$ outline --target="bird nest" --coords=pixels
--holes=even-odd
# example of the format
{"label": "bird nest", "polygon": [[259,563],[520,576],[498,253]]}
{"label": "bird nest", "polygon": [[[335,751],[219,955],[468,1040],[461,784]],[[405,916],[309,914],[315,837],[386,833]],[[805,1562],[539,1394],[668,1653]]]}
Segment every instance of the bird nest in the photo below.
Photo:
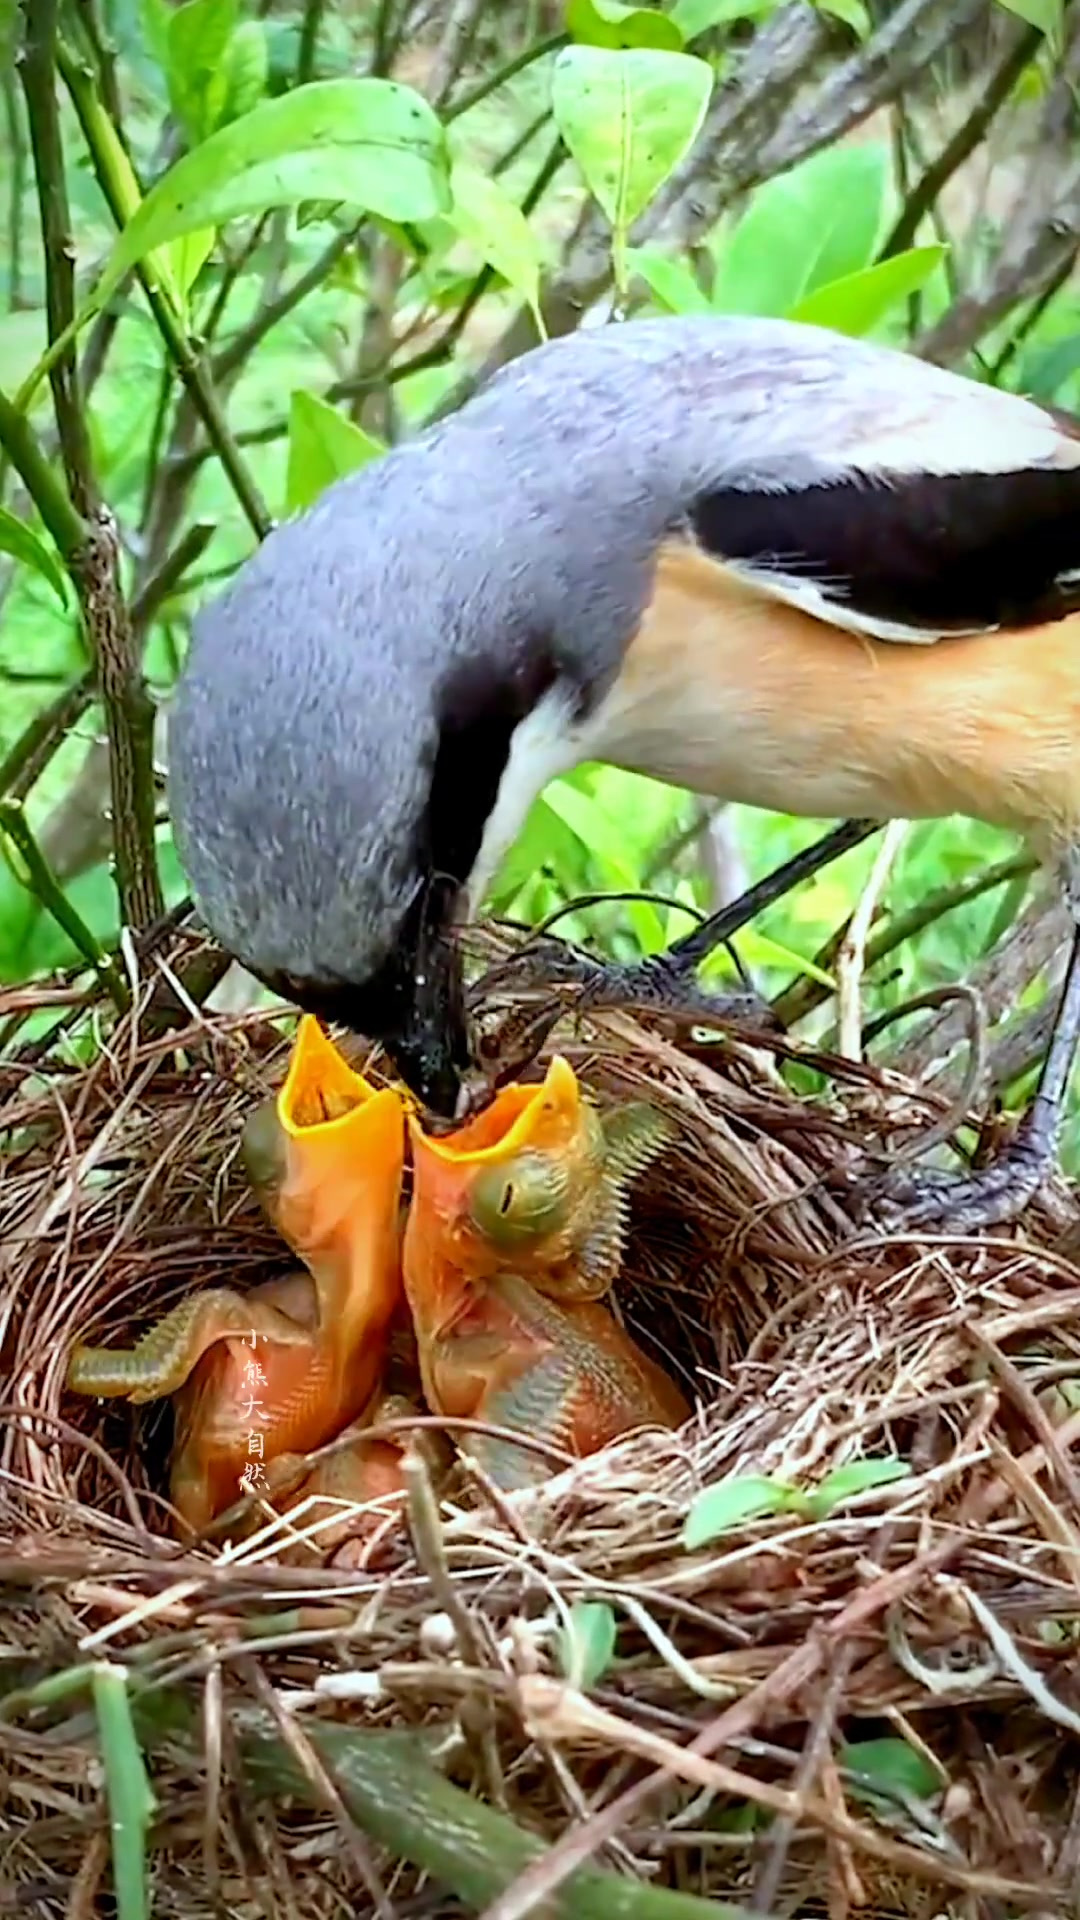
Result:
{"label": "bird nest", "polygon": [[602,1102],[645,1095],[675,1121],[675,1141],[637,1190],[617,1311],[699,1404],[682,1432],[639,1435],[516,1495],[500,1495],[467,1460],[441,1507],[413,1450],[406,1508],[359,1567],[282,1561],[283,1523],[192,1550],[177,1543],[166,1518],[169,1409],[80,1400],[63,1387],[71,1341],[128,1338],[197,1285],[267,1279],[283,1260],[236,1167],[243,1118],[282,1078],[291,1028],[266,1016],[161,1017],[159,977],[133,1013],[110,1025],[90,1009],[66,1065],[15,1059],[0,1078],[3,1396],[0,1661],[0,1909],[56,1915],[131,1912],[144,1866],[155,1912],[180,1916],[381,1914],[392,1920],[467,1913],[705,1920],[704,1898],[759,1915],[1071,1913],[1080,1858],[1080,1471],[1080,1272],[1072,1198],[1062,1185],[1026,1214],[1022,1231],[967,1241],[882,1239],[852,1227],[851,1180],[866,1146],[888,1150],[941,1112],[918,1088],[865,1066],[818,1060],[817,1092],[795,1091],[782,1052],[760,1040],[681,1046],[657,1024],[598,1014],[551,1036]]}

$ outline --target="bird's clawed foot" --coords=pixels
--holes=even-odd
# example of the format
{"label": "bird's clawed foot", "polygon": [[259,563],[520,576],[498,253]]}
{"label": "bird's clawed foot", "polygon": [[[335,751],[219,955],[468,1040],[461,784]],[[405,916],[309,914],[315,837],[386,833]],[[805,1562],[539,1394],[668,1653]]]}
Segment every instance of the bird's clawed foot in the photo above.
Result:
{"label": "bird's clawed foot", "polygon": [[733,1024],[776,1033],[781,1024],[766,1000],[750,987],[740,992],[714,993],[701,986],[692,967],[682,966],[673,956],[664,954],[624,966],[596,963],[593,975],[584,981],[577,1006],[580,1011],[605,1009],[659,1013],[698,1027],[723,1028]]}
{"label": "bird's clawed foot", "polygon": [[1036,1105],[1025,1115],[1011,1141],[998,1151],[992,1163],[968,1176],[931,1168],[901,1168],[857,1187],[852,1211],[861,1228],[877,1229],[890,1236],[925,1233],[966,1236],[1009,1224],[1021,1215],[1056,1168],[1056,1127],[1054,1118]]}
{"label": "bird's clawed foot", "polygon": [[[591,955],[556,940],[530,944],[488,971],[474,990],[478,1001],[493,991],[545,991],[549,1002],[534,1015],[538,1025],[545,1017],[552,1025],[560,1011],[612,1010],[661,1013],[694,1025],[721,1027],[735,1023],[775,1032],[780,1024],[769,1003],[750,986],[738,992],[717,993],[700,986],[694,967],[675,950],[626,964],[596,960]],[[578,990],[569,998],[562,998],[566,988]]]}

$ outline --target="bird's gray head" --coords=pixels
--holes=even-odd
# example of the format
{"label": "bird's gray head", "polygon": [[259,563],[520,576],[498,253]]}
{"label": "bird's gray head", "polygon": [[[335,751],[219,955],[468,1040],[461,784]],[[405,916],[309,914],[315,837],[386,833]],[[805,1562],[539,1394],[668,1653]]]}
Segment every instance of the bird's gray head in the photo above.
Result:
{"label": "bird's gray head", "polygon": [[[430,1108],[452,1116],[469,1059],[461,965],[449,928],[459,891],[470,877],[497,794],[514,729],[552,682],[545,644],[524,647],[517,666],[504,649],[498,663],[474,644],[476,630],[499,632],[499,621],[474,618],[447,556],[461,553],[460,494],[453,540],[429,523],[429,542],[404,542],[386,512],[403,499],[397,483],[375,489],[363,473],[331,490],[308,516],[276,529],[220,598],[196,618],[190,653],[168,717],[170,805],[179,855],[203,918],[224,946],[265,983],[302,1008],[384,1043],[403,1078]],[[408,449],[384,463],[390,475],[409,466]],[[439,517],[428,487],[426,515]]]}
{"label": "bird's gray head", "polygon": [[[647,597],[657,539],[680,506],[686,409],[670,398],[672,334],[664,323],[640,322],[543,346],[502,371],[456,415],[327,490],[310,512],[273,532],[220,599],[199,617],[169,723],[170,799],[178,850],[203,917],[229,951],[294,1002],[383,1042],[411,1087],[430,1107],[452,1114],[468,1056],[459,963],[447,932],[456,895],[498,841],[512,839],[539,787],[576,757],[577,726],[609,685]],[[501,785],[516,728],[535,714],[535,729]],[[693,392],[701,351],[684,377]]]}

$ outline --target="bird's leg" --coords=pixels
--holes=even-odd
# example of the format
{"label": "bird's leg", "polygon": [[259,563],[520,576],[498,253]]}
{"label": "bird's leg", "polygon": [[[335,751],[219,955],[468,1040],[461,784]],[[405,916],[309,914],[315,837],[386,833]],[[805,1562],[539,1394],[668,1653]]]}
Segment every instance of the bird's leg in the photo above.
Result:
{"label": "bird's leg", "polygon": [[703,1024],[723,1024],[732,1019],[776,1026],[776,1018],[757,993],[715,994],[697,984],[696,969],[703,960],[779,898],[880,829],[880,821],[859,819],[848,821],[770,873],[734,901],[713,914],[664,953],[630,965],[620,966],[593,963],[593,977],[585,983],[579,1005],[664,1011]]}
{"label": "bird's leg", "polygon": [[1080,855],[1070,856],[1066,872],[1066,890],[1075,927],[1062,991],[1036,1092],[1011,1141],[999,1151],[991,1164],[968,1176],[932,1169],[897,1171],[866,1185],[859,1199],[859,1212],[889,1232],[930,1231],[970,1234],[1010,1222],[1022,1212],[1055,1169],[1060,1118],[1080,1039]]}

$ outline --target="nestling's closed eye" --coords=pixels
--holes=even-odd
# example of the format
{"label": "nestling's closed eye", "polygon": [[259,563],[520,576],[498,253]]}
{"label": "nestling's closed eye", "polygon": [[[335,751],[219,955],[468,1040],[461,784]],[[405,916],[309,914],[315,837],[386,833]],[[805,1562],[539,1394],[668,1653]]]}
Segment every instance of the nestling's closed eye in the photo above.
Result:
{"label": "nestling's closed eye", "polygon": [[478,1173],[470,1191],[469,1212],[473,1225],[496,1245],[505,1248],[517,1247],[560,1231],[566,1224],[569,1202],[569,1182],[566,1167],[547,1155],[532,1153],[520,1155],[506,1166],[485,1168]]}

